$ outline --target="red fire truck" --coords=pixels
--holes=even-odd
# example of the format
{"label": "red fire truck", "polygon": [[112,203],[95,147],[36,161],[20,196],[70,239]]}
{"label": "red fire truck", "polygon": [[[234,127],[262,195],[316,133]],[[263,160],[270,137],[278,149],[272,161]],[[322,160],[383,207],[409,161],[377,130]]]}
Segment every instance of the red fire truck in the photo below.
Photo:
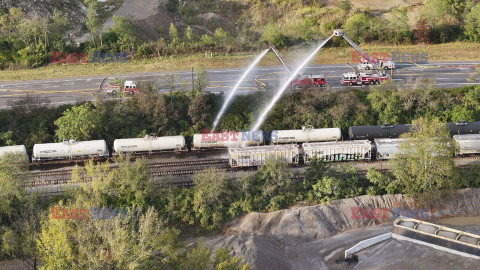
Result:
{"label": "red fire truck", "polygon": [[325,87],[327,83],[324,75],[300,75],[292,81],[292,85],[295,87],[303,87],[301,88],[314,86],[319,87]]}
{"label": "red fire truck", "polygon": [[[308,74],[310,75],[303,74],[299,74],[296,78],[292,80],[291,85],[296,88],[305,88],[314,86],[319,87],[325,87],[327,83],[324,75],[316,75]],[[289,67],[280,55],[273,45],[271,45],[270,48],[273,51],[288,73],[291,74],[292,72],[291,68]]]}
{"label": "red fire truck", "polygon": [[[124,82],[123,89],[123,93],[132,95],[138,93],[137,83],[134,81],[130,81],[128,80]],[[104,88],[108,94],[116,94],[120,91],[121,87],[120,84],[116,83],[108,83],[110,82],[103,83],[102,81],[101,88],[101,89]]]}
{"label": "red fire truck", "polygon": [[353,86],[354,85],[380,84],[381,82],[390,80],[388,75],[373,74],[359,73],[355,73],[351,72],[349,73],[344,73],[341,80],[341,84]]}

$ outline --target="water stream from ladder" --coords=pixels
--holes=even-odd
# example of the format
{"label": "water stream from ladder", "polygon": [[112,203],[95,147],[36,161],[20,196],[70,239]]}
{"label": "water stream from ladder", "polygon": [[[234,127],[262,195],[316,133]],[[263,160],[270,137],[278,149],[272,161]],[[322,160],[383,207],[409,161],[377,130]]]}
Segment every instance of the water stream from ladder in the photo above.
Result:
{"label": "water stream from ladder", "polygon": [[276,94],[270,103],[265,108],[255,124],[250,131],[254,131],[258,130],[265,120],[271,110],[281,97],[285,91],[291,84],[293,80],[297,75],[304,67],[318,52],[333,36],[332,34],[316,48],[302,63],[298,66],[294,72],[290,74],[290,76],[287,81],[283,84],[281,88],[278,89]]}
{"label": "water stream from ladder", "polygon": [[240,79],[236,84],[224,102],[214,121],[213,126],[211,132],[213,132],[216,128],[219,122],[226,110],[228,106],[231,102],[237,90],[241,84],[245,79],[247,76],[251,71],[258,63],[270,49],[267,49],[264,51],[259,55],[257,57],[248,68],[244,73]]}

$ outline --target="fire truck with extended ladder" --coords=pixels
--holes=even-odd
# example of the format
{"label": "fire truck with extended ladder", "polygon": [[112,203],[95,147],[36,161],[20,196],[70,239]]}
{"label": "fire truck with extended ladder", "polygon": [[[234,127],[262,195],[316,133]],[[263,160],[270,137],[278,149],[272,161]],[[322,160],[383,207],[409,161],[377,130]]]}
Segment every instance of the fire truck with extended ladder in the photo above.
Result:
{"label": "fire truck with extended ladder", "polygon": [[[292,81],[291,85],[296,88],[300,87],[305,88],[313,86],[320,87],[325,87],[327,83],[324,75],[322,73],[321,75],[315,74],[300,74]],[[273,45],[270,46],[270,47],[272,51],[273,51],[288,73],[291,74],[292,72],[291,68],[289,67],[280,55]]]}
{"label": "fire truck with extended ladder", "polygon": [[104,91],[108,94],[109,94],[113,95],[118,93],[121,92],[126,95],[127,94],[132,95],[138,93],[138,89],[136,81],[127,80],[122,83],[119,83],[118,79],[113,77],[108,77],[103,80],[100,85],[100,91]]}
{"label": "fire truck with extended ladder", "polygon": [[377,74],[362,73],[355,71],[356,72],[344,73],[342,76],[341,83],[345,85],[349,85],[351,86],[356,85],[375,84],[379,84],[384,81],[388,81],[390,78],[390,76],[384,72],[384,67],[389,64],[390,68],[394,68],[394,62],[390,60],[388,62],[383,62],[374,60],[370,55],[365,52],[355,43],[344,34],[342,30],[334,30],[334,36],[340,36],[344,38],[352,47],[360,53],[363,58],[364,63],[362,64],[368,65],[367,67],[377,72]]}

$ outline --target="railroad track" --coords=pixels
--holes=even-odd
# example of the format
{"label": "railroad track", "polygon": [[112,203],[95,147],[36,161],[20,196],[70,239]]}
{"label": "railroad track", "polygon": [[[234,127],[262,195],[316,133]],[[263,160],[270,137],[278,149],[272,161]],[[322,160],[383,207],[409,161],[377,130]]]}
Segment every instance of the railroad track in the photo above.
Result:
{"label": "railroad track", "polygon": [[[160,182],[156,181],[153,183],[158,187],[162,188],[175,187],[189,188],[194,187],[194,180],[184,181]],[[160,172],[154,173],[158,176],[171,175],[180,175],[191,174],[202,170],[198,169],[196,170],[186,170],[166,172]],[[51,185],[55,185],[68,184],[72,182],[70,179],[63,179],[59,180],[42,180],[42,185]],[[50,196],[63,194],[63,190],[52,190],[48,191],[44,191],[44,194]],[[304,174],[296,174],[291,177],[295,182],[299,183],[304,178]],[[357,171],[358,175],[363,177],[367,174],[368,170],[361,170]],[[463,165],[458,167],[462,170],[468,169],[469,165]],[[37,187],[42,186],[40,185],[29,185],[28,187]],[[384,172],[389,171],[386,169],[382,169],[378,171]],[[230,171],[229,169],[225,168],[224,171]],[[255,169],[249,168],[248,171],[251,171]]]}
{"label": "railroad track", "polygon": [[172,162],[162,163],[150,164],[149,167],[151,170],[154,169],[162,168],[177,167],[196,166],[207,165],[222,165],[227,166],[229,161],[228,159],[210,159],[208,160],[196,160],[190,161]]}
{"label": "railroad track", "polygon": [[[212,159],[210,160],[200,160],[177,162],[156,163],[149,165],[151,177],[155,179],[166,176],[181,176],[192,175],[201,171],[206,168],[180,169],[174,169],[176,168],[197,166],[218,165],[217,168],[223,171],[235,172],[236,171],[252,171],[257,169],[252,167],[239,170],[227,167],[228,163],[228,159]],[[61,170],[59,171],[45,171],[33,173],[31,175],[34,180],[25,182],[24,187],[34,187],[52,185],[57,185],[68,184],[73,182],[71,178],[72,170]],[[349,163],[354,165],[365,164],[377,165],[386,163],[383,161],[364,162],[357,161]],[[456,157],[455,160],[476,160],[480,159],[480,156],[473,156],[469,157]],[[359,170],[358,173],[361,177],[367,175],[368,170]],[[463,165],[458,167],[463,170],[467,169],[469,165]],[[382,172],[386,172],[388,169],[376,169]],[[194,184],[190,184],[180,185],[181,186],[190,186]],[[174,170],[161,170],[164,169],[169,169],[171,168]],[[118,166],[112,166],[112,169],[116,167]]]}
{"label": "railroad track", "polygon": [[[157,163],[149,164],[150,174],[153,178],[171,175],[174,176],[190,175],[201,171],[206,168],[201,168],[178,170],[162,170],[160,169],[172,168],[176,168],[198,166],[196,167],[211,165],[219,165],[220,169],[227,171],[228,159],[213,159],[209,160],[200,160],[176,162]],[[24,183],[24,187],[31,187],[51,185],[56,185],[67,184],[73,182],[71,178],[72,170],[61,170],[57,171],[44,171],[31,173],[30,175],[33,180]],[[119,167],[117,166],[111,166],[111,170]]]}

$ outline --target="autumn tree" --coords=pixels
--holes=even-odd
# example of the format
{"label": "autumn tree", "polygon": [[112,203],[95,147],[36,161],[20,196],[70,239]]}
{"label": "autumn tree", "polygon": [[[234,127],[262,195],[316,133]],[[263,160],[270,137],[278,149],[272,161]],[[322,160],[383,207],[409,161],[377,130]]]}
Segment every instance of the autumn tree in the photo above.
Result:
{"label": "autumn tree", "polygon": [[421,198],[427,201],[431,201],[441,196],[442,192],[457,187],[459,179],[458,171],[455,167],[453,157],[455,153],[456,146],[455,141],[451,138],[449,130],[447,125],[443,124],[437,119],[420,118],[414,121],[412,131],[401,136],[406,140],[401,143],[399,147],[400,152],[392,159],[390,163],[394,176],[404,188],[403,192],[417,198]]}
{"label": "autumn tree", "polygon": [[414,33],[415,38],[420,42],[423,43],[431,43],[432,29],[425,18],[421,18],[417,21],[416,26],[416,30]]}

